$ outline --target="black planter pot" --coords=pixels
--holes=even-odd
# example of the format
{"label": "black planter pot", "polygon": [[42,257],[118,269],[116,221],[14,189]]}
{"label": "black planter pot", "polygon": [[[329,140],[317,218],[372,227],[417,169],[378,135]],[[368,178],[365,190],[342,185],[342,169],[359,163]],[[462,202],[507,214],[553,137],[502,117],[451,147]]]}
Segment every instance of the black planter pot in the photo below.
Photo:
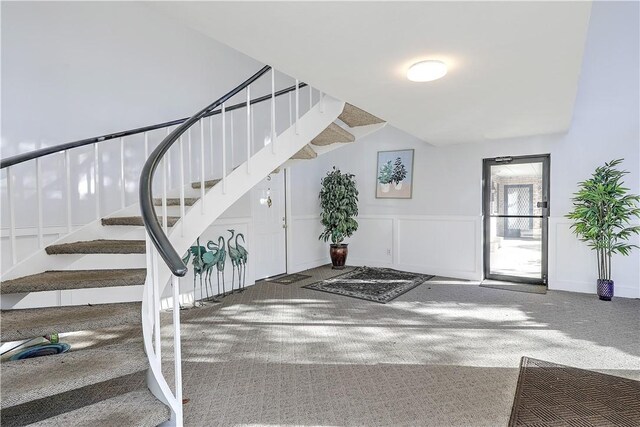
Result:
{"label": "black planter pot", "polygon": [[610,301],[614,295],[614,281],[605,279],[597,279],[597,293],[600,300]]}
{"label": "black planter pot", "polygon": [[344,269],[348,253],[348,244],[330,244],[330,255],[332,263],[332,269]]}

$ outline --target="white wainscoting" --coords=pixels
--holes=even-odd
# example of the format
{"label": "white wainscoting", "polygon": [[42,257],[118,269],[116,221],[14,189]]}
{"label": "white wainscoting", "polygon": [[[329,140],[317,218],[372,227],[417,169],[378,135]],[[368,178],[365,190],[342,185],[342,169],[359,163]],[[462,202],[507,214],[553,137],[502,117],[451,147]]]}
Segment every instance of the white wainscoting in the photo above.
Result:
{"label": "white wainscoting", "polygon": [[[597,270],[595,253],[585,243],[580,241],[570,230],[571,221],[563,217],[549,217],[549,289],[588,293],[596,293]],[[638,275],[638,266],[640,259],[638,252],[634,251],[629,257],[614,256],[612,263],[613,278],[615,285],[615,296],[633,298],[640,298],[640,285]]]}
{"label": "white wainscoting", "polygon": [[[470,216],[359,215],[357,219],[359,226],[358,231],[348,240],[349,246],[348,264],[387,267],[472,280],[479,280],[482,274],[481,265],[481,217]],[[290,222],[293,242],[289,249],[291,273],[329,263],[328,244],[317,240],[322,230],[317,214],[307,216],[294,216]]]}
{"label": "white wainscoting", "polygon": [[289,274],[326,264],[330,262],[328,244],[318,239],[323,229],[320,223],[320,219],[319,215],[295,215],[288,218],[288,242],[287,253],[288,257],[287,268]]}

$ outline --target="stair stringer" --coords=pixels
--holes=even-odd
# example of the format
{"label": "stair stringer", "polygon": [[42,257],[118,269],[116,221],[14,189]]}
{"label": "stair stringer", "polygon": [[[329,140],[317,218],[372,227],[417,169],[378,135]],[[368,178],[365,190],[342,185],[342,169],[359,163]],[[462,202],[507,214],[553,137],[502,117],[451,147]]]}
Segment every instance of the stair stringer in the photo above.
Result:
{"label": "stair stringer", "polygon": [[[323,146],[317,146],[310,144],[311,148],[320,156],[358,141],[360,139],[381,129],[386,126],[387,122],[369,125],[350,128],[345,125],[341,126],[355,137],[355,142],[339,143],[335,143]],[[281,166],[284,167],[288,167],[303,162],[310,161],[305,159],[290,159]]]}
{"label": "stair stringer", "polygon": [[[340,115],[344,106],[344,102],[325,95],[322,107],[319,102],[303,116],[299,119],[296,133],[296,125],[291,126],[276,138],[274,148],[270,145],[264,147],[233,171],[222,181],[207,191],[204,198],[197,201],[187,213],[184,218],[181,218],[169,232],[168,236],[175,250],[182,255],[211,224],[248,191],[279,167],[322,131]],[[169,281],[171,274],[167,268],[161,268],[158,276],[161,293]]]}

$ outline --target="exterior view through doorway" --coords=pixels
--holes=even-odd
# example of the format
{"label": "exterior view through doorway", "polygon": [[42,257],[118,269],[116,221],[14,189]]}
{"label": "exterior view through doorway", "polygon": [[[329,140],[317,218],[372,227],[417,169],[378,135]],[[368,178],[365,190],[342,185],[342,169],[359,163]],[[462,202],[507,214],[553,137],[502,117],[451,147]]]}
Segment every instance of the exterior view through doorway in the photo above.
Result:
{"label": "exterior view through doorway", "polygon": [[501,157],[483,160],[483,215],[484,237],[483,255],[484,263],[484,279],[543,285],[547,285],[548,261],[548,236],[550,155],[536,155],[535,156]]}

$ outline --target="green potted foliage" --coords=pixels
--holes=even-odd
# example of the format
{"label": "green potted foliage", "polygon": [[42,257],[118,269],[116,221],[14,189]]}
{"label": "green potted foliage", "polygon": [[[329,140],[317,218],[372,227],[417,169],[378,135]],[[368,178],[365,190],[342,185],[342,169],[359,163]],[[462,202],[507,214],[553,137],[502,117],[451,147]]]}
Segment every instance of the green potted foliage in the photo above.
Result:
{"label": "green potted foliage", "polygon": [[344,239],[351,236],[358,229],[358,224],[354,218],[358,213],[358,192],[353,174],[343,173],[334,166],[332,171],[328,172],[321,182],[322,187],[319,196],[322,211],[320,217],[324,230],[318,238],[326,242],[331,240],[330,253],[333,269],[344,269],[348,252],[348,245],[343,243]]}
{"label": "green potted foliage", "polygon": [[382,192],[385,193],[389,192],[390,188],[390,184],[392,183],[393,179],[393,168],[392,163],[389,159],[389,161],[381,167],[379,172],[378,179],[379,184],[380,183]]}
{"label": "green potted foliage", "polygon": [[640,226],[630,225],[631,221],[640,217],[640,209],[638,205],[640,199],[638,195],[628,194],[629,190],[623,186],[622,178],[629,172],[616,169],[623,159],[617,159],[597,168],[591,178],[579,183],[579,191],[574,194],[573,203],[574,209],[566,217],[575,221],[571,227],[580,240],[588,243],[589,247],[596,251],[598,276],[597,285],[597,293],[601,300],[611,300],[614,293],[614,283],[611,279],[611,262],[613,254],[629,255],[632,249],[639,246],[628,243],[628,239],[634,234],[640,234]]}

